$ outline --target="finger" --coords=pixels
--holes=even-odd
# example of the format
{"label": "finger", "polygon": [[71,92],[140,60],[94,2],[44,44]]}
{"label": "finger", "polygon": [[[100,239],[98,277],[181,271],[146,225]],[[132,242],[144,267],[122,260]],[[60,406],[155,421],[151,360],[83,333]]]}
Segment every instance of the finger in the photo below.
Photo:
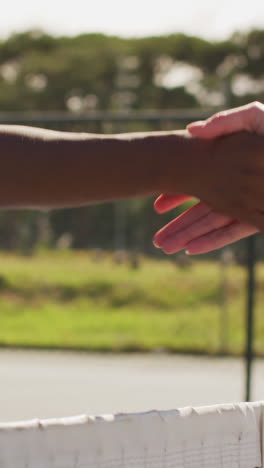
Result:
{"label": "finger", "polygon": [[169,195],[163,194],[158,197],[154,203],[154,208],[159,214],[164,213],[179,206],[185,202],[193,198],[193,197],[186,195],[181,194],[175,195]]}
{"label": "finger", "polygon": [[186,228],[176,233],[169,238],[163,243],[161,247],[164,252],[168,254],[171,254],[183,249],[188,244],[193,240],[210,232],[228,225],[234,220],[230,217],[216,213],[211,211],[208,215],[200,219]]}
{"label": "finger", "polygon": [[235,242],[241,239],[249,236],[258,232],[258,229],[247,224],[244,224],[237,222],[229,225],[222,228],[209,233],[198,238],[194,240],[187,244],[186,248],[188,254],[193,255],[201,254],[209,252],[218,249]]}
{"label": "finger", "polygon": [[154,237],[153,242],[155,246],[160,248],[168,238],[178,231],[180,231],[186,228],[208,214],[212,210],[208,206],[201,202],[200,202],[183,213],[175,219],[169,223],[157,232]]}
{"label": "finger", "polygon": [[[205,121],[194,122],[187,126],[189,132],[194,136],[205,138],[213,138],[243,130],[253,131],[257,131],[264,134],[264,125],[263,112],[264,106],[258,103],[251,103],[251,104],[233,109],[217,113]],[[260,129],[259,122],[263,121]],[[262,118],[258,120],[258,118],[261,113]]]}

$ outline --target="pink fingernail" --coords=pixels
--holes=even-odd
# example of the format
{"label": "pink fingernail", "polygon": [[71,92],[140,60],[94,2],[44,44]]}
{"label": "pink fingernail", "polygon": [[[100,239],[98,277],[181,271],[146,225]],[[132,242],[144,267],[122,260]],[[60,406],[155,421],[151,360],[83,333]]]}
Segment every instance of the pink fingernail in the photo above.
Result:
{"label": "pink fingernail", "polygon": [[206,121],[195,121],[197,122],[193,122],[187,125],[187,129],[197,127],[204,127],[206,123]]}

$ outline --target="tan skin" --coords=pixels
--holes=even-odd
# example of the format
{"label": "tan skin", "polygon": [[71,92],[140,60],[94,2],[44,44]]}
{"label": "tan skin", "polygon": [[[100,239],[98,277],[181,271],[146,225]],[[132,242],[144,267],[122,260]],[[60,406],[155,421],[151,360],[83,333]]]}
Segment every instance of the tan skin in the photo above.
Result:
{"label": "tan skin", "polygon": [[240,133],[213,140],[193,138],[186,132],[161,132],[114,135],[98,135],[57,132],[47,130],[16,126],[0,126],[0,208],[38,208],[50,209],[139,196],[151,196],[160,193],[185,193],[199,198],[216,210],[250,223],[264,231],[264,217],[262,213],[262,200],[264,200],[264,136],[247,133]]}
{"label": "tan skin", "polygon": [[[163,162],[177,166],[176,185],[184,188],[184,181],[187,177],[188,166],[195,153],[194,149],[198,146],[193,139],[183,136],[184,132],[161,132],[112,135],[108,136],[91,134],[58,132],[27,127],[13,126],[0,126],[0,186],[0,208],[60,208],[68,206],[78,206],[90,203],[140,196],[156,195],[162,190],[170,188],[169,177],[163,167]],[[203,148],[208,145],[202,143]]]}

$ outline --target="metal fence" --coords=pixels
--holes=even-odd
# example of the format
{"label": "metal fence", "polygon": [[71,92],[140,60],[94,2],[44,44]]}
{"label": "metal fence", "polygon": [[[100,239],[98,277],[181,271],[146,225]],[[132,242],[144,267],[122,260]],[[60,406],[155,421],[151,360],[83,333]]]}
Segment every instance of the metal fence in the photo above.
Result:
{"label": "metal fence", "polygon": [[[117,113],[105,112],[96,112],[84,115],[75,115],[63,113],[48,113],[12,114],[4,113],[0,114],[0,124],[10,124],[29,125],[61,130],[106,133],[137,131],[166,130],[183,128],[190,122],[194,120],[201,120],[213,113],[208,110],[202,111],[192,110],[179,110],[181,111],[159,112],[152,111],[140,112],[121,112]],[[245,306],[246,315],[245,340],[245,358],[246,380],[245,399],[249,402],[251,395],[251,381],[252,365],[254,354],[254,311],[256,284],[255,277],[256,255],[256,245],[255,238],[251,237],[245,244],[245,249],[247,256],[247,300]],[[125,242],[122,236],[122,226],[124,223],[124,210],[121,203],[116,204],[116,247],[125,246]],[[225,347],[227,319],[225,315],[226,311],[225,299],[223,297],[221,322],[224,327],[220,333],[223,347]],[[223,291],[225,288],[225,279],[223,275]]]}

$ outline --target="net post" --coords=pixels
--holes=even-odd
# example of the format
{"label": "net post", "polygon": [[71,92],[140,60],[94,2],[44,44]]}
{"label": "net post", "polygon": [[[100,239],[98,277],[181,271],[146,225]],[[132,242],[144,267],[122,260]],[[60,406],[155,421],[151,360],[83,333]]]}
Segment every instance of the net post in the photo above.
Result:
{"label": "net post", "polygon": [[245,351],[246,369],[246,390],[245,401],[250,401],[251,399],[252,365],[254,357],[254,317],[255,295],[255,285],[256,287],[255,278],[256,254],[256,237],[252,236],[247,239],[247,300],[246,323],[246,347]]}

